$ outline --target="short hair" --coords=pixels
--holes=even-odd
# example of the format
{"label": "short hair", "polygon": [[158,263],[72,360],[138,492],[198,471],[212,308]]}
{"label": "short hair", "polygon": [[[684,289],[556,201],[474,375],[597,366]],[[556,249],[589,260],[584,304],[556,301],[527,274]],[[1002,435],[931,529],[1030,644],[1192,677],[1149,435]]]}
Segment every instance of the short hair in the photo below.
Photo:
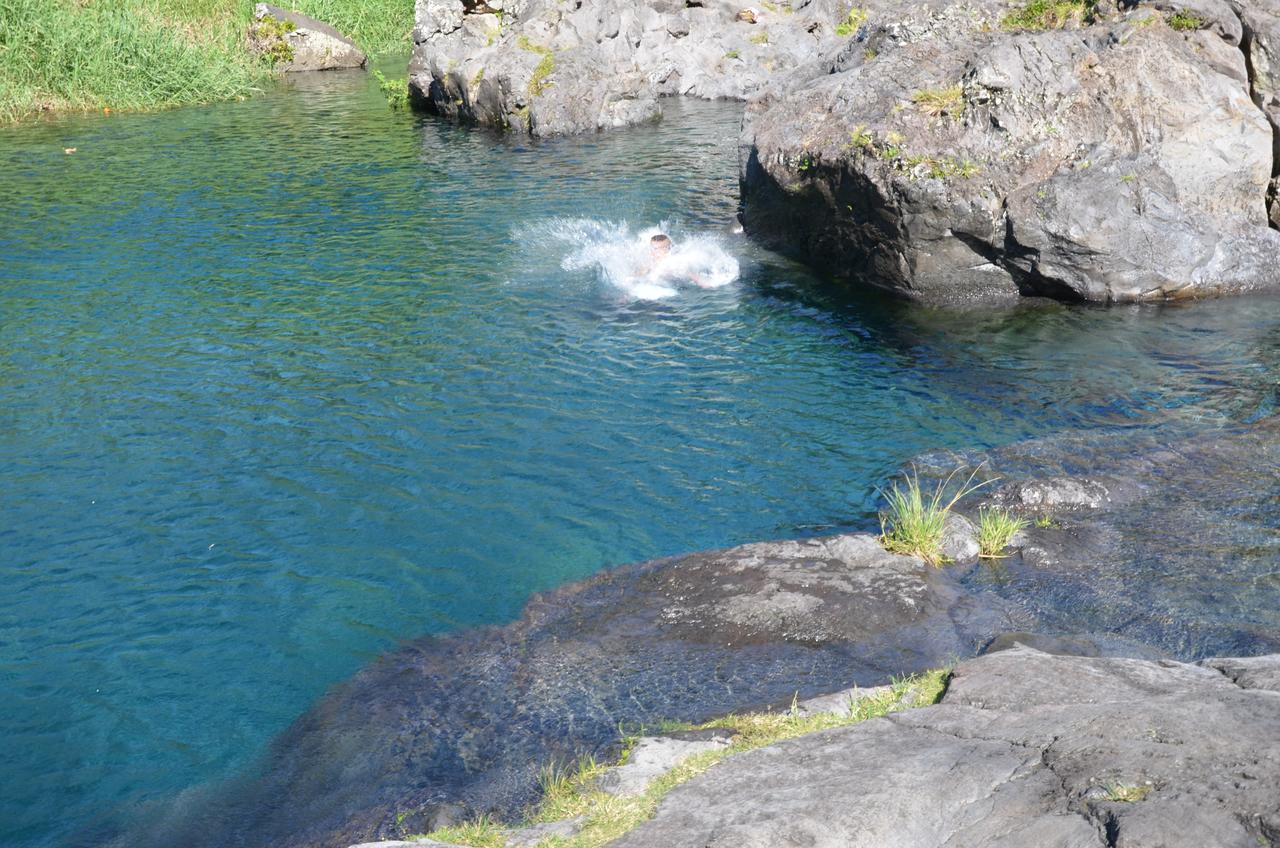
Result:
{"label": "short hair", "polygon": [[671,244],[671,238],[662,232],[651,237],[651,244]]}

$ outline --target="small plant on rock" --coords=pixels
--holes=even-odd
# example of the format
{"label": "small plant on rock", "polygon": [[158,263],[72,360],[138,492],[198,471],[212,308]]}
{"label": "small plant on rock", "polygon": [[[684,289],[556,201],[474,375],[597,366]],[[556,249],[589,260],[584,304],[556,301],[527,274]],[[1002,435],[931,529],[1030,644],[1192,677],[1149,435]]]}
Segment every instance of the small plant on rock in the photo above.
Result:
{"label": "small plant on rock", "polygon": [[1097,13],[1097,0],[1032,0],[1021,9],[1012,12],[1004,17],[1001,22],[1001,27],[1006,30],[1041,30],[1062,29],[1071,26],[1078,26],[1092,21]]}
{"label": "small plant on rock", "polygon": [[1028,521],[1022,517],[1014,515],[1005,509],[993,507],[979,511],[978,538],[980,551],[979,556],[983,558],[996,558],[1000,557],[1016,535],[1028,526]]}
{"label": "small plant on rock", "polygon": [[951,498],[946,497],[960,469],[953,471],[928,494],[922,489],[917,471],[913,469],[905,478],[902,486],[896,481],[889,492],[883,493],[887,503],[886,509],[880,513],[882,544],[889,552],[919,557],[932,565],[940,565],[945,561],[941,552],[946,520],[955,504],[964,497],[992,481],[973,484],[978,468],[972,472],[962,485],[958,486]]}
{"label": "small plant on rock", "polygon": [[929,89],[924,89],[914,92],[911,98],[913,103],[923,112],[932,117],[939,117],[946,116],[954,118],[962,117],[965,108],[964,91],[959,83],[945,88]]}
{"label": "small plant on rock", "polygon": [[837,36],[842,37],[849,37],[856,34],[866,22],[868,18],[868,12],[865,8],[853,7],[844,20],[837,24],[835,31]]}
{"label": "small plant on rock", "polygon": [[1113,802],[1124,803],[1135,803],[1143,801],[1152,791],[1153,787],[1149,784],[1138,785],[1134,784],[1125,784],[1116,782],[1104,785],[1107,794],[1106,799]]}
{"label": "small plant on rock", "polygon": [[1191,31],[1195,31],[1204,28],[1206,21],[1184,10],[1177,10],[1167,20],[1169,26],[1175,30],[1184,32]]}

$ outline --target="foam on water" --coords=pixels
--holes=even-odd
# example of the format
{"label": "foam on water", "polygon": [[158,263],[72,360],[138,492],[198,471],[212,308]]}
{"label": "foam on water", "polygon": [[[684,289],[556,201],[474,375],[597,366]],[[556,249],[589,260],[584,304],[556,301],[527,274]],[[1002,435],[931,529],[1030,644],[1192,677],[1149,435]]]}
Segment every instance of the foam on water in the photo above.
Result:
{"label": "foam on water", "polygon": [[[716,234],[684,231],[679,225],[666,221],[633,232],[628,222],[577,218],[555,217],[517,228],[514,237],[534,261],[550,249],[564,271],[594,273],[599,281],[620,290],[633,299],[652,300],[674,297],[687,288],[721,288],[733,282],[739,277],[739,262],[723,245]],[[651,237],[660,233],[667,233],[675,243],[669,255],[656,264],[651,260],[649,244]]]}

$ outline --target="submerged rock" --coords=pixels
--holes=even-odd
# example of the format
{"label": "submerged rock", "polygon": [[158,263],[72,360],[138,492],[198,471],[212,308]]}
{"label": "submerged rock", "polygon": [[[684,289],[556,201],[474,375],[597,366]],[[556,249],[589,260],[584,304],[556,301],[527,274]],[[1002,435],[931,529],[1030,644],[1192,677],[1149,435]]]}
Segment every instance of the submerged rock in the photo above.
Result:
{"label": "submerged rock", "polygon": [[365,67],[367,56],[348,38],[332,26],[304,15],[264,3],[255,5],[254,22],[250,30],[250,41],[255,51],[271,58],[276,69],[287,72],[312,71]]}
{"label": "submerged rock", "polygon": [[[1070,848],[1173,845],[1256,846],[1280,841],[1280,759],[1275,756],[1275,739],[1280,737],[1280,690],[1233,679],[1206,665],[1057,656],[1019,647],[960,664],[940,704],[798,738],[732,758],[667,795],[653,819],[613,844],[621,848],[770,848],[781,845],[898,848],[1030,846]],[[1247,661],[1278,667],[1280,656]]]}
{"label": "submerged rock", "polygon": [[1102,21],[1063,29],[1025,30],[1009,15],[1018,5],[983,1],[933,4],[929,20],[904,26],[898,10],[871,6],[867,45],[849,45],[819,73],[801,73],[748,107],[741,162],[744,225],[750,234],[837,276],[927,302],[1042,295],[1069,300],[1112,302],[1183,298],[1280,287],[1280,233],[1268,228],[1268,191],[1276,172],[1273,42],[1276,0],[1251,5],[1243,20],[1223,1],[1159,3],[1119,14],[1112,3],[1098,4]]}
{"label": "submerged rock", "polygon": [[659,115],[658,96],[667,95],[742,99],[762,89],[773,78],[812,59],[845,39],[836,32],[849,9],[834,0],[785,0],[748,10],[724,0],[685,3],[678,0],[645,0],[639,4],[614,0],[490,0],[418,0],[409,83],[413,100],[433,113],[475,124],[506,127],[542,136],[592,131],[649,121]]}
{"label": "submerged rock", "polygon": [[534,598],[516,624],[424,639],[383,658],[328,695],[278,739],[256,778],[187,800],[164,822],[152,823],[122,840],[133,848],[150,845],[219,846],[344,846],[376,838],[399,838],[431,828],[441,810],[515,818],[537,797],[539,769],[549,763],[575,762],[582,754],[602,755],[617,741],[619,727],[670,720],[698,721],[764,704],[801,698],[938,666],[955,656],[968,656],[1006,626],[1001,604],[958,589],[956,574],[928,566],[919,560],[886,553],[871,536],[848,535],[818,540],[762,543],[630,566]]}

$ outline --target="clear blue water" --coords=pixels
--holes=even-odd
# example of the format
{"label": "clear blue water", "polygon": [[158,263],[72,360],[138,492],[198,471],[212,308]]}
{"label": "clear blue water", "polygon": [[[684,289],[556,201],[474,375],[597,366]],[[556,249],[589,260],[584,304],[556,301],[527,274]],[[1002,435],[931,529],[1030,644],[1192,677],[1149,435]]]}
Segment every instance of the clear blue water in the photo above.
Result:
{"label": "clear blue water", "polygon": [[[512,619],[530,593],[627,561],[753,540],[868,526],[883,477],[921,450],[994,446],[1063,429],[1211,426],[1272,410],[1280,364],[1280,313],[1275,300],[1231,300],[1172,309],[1025,308],[996,314],[929,312],[837,292],[734,234],[738,106],[670,103],[663,124],[594,137],[535,143],[390,112],[364,74],[309,78],[251,101],[150,115],[74,118],[0,131],[0,773],[0,845],[53,846],[192,785],[233,774],[327,688],[382,651],[419,634]],[[686,290],[663,302],[628,301],[589,269],[563,271],[557,217],[647,225],[670,219],[678,234],[711,234],[742,263],[742,279],[721,291]]]}

